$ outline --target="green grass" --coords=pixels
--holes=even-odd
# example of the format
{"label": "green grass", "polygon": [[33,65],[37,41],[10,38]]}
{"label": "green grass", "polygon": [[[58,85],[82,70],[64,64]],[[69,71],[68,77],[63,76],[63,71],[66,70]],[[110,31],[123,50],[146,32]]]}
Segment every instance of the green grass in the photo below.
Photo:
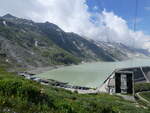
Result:
{"label": "green grass", "polygon": [[81,60],[75,57],[69,53],[61,49],[59,49],[55,50],[43,51],[42,54],[43,57],[47,57],[49,62],[51,62],[51,64],[59,65],[58,64],[60,65],[65,64],[67,65],[70,64],[78,64],[82,61]]}
{"label": "green grass", "polygon": [[72,92],[50,86],[44,86],[32,81],[24,79],[24,78],[18,76],[14,73],[10,73],[6,72],[3,68],[0,68],[0,113],[10,113],[14,112],[21,113],[149,113],[149,110],[144,110],[146,109],[136,107],[134,103],[127,101],[126,101],[121,98],[117,96],[113,96],[106,94],[90,94],[92,95],[86,94],[82,94],[72,93]]}
{"label": "green grass", "polygon": [[150,83],[136,83],[134,87],[135,87],[135,92],[150,91]]}
{"label": "green grass", "polygon": [[140,95],[141,96],[150,102],[150,92],[141,92]]}

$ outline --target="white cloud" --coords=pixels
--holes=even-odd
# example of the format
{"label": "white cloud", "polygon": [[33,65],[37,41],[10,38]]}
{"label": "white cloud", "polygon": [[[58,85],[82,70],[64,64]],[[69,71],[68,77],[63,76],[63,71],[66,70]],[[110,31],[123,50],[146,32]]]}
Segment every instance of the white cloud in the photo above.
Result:
{"label": "white cloud", "polygon": [[129,29],[127,22],[128,21],[126,21],[122,18],[116,15],[112,12],[103,11],[101,15],[101,20],[103,24],[104,30],[105,33],[103,34],[107,34],[109,37],[107,37],[111,39],[108,39],[113,41],[120,42],[121,42],[127,45],[140,48],[150,49],[150,37],[149,35],[145,35],[142,31],[138,31],[134,32],[133,30]]}
{"label": "white cloud", "polygon": [[[0,8],[0,14],[3,15],[7,13],[10,13],[15,15],[19,17],[22,17],[34,20],[34,21],[41,22],[48,21],[56,24],[66,31],[69,32],[74,32],[79,34],[93,39],[102,40],[109,40],[113,41],[122,42],[127,45],[139,47],[150,48],[149,44],[147,43],[150,36],[146,36],[142,31],[137,31],[136,33],[129,29],[128,24],[127,26],[127,21],[113,13],[114,12],[108,12],[104,10],[104,11],[100,13],[96,12],[97,13],[92,13],[88,12],[88,5],[86,4],[86,0],[6,0],[4,1],[0,0],[1,1]],[[94,7],[95,10],[98,7]],[[91,18],[97,18],[93,20]]]}

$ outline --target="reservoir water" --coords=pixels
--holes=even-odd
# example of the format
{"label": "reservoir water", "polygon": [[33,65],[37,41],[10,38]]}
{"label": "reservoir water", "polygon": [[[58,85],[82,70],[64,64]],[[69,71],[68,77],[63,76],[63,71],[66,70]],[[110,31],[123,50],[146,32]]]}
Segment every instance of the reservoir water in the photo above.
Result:
{"label": "reservoir water", "polygon": [[72,85],[86,86],[89,87],[96,87],[100,86],[107,77],[117,68],[138,67],[136,66],[150,66],[150,59],[134,59],[125,61],[117,62],[98,62],[88,63],[77,65],[63,67],[46,72],[35,76],[46,79],[52,79],[57,80],[63,82],[67,82]]}

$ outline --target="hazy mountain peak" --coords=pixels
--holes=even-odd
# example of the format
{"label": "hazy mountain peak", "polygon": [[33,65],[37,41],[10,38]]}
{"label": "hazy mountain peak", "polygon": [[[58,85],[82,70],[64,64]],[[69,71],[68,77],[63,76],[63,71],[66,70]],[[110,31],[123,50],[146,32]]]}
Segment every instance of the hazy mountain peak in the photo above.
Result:
{"label": "hazy mountain peak", "polygon": [[4,15],[3,18],[11,19],[15,19],[18,18],[14,16],[8,13],[9,14]]}

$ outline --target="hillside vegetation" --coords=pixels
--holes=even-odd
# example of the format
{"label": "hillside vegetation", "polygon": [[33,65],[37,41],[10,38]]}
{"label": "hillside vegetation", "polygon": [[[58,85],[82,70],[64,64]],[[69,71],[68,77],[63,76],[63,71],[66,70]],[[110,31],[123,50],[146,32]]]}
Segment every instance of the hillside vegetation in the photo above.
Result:
{"label": "hillside vegetation", "polygon": [[140,95],[141,96],[145,99],[149,101],[150,103],[150,92],[141,92]]}
{"label": "hillside vegetation", "polygon": [[[139,93],[139,97],[140,95],[143,99],[144,97],[144,100],[139,98],[139,102],[140,102],[146,106],[150,106],[150,104],[147,103],[150,103],[150,83],[136,83],[135,86],[135,93]],[[136,95],[137,97],[137,94]]]}
{"label": "hillside vegetation", "polygon": [[139,92],[146,91],[150,91],[150,83],[136,83],[134,87],[135,87],[135,91],[136,93]]}
{"label": "hillside vegetation", "polygon": [[78,64],[81,60],[76,57],[72,55],[68,52],[60,48],[56,45],[50,40],[47,39],[47,37],[42,35],[43,34],[38,33],[38,30],[34,30],[34,27],[32,27],[24,25],[20,25],[9,22],[8,21],[7,26],[5,26],[2,24],[0,24],[0,58],[4,57],[5,54],[5,59],[8,59],[11,64],[13,64],[17,67],[21,66],[25,68],[32,66],[36,67],[53,65],[68,64]]}
{"label": "hillside vegetation", "polygon": [[18,76],[14,73],[10,73],[6,72],[4,68],[0,68],[0,107],[1,113],[10,113],[14,112],[19,113],[149,113],[149,110],[138,107],[135,106],[135,103],[123,100],[123,99],[117,96],[113,96],[106,94],[97,94],[87,95],[89,94],[83,95],[79,94],[70,92],[71,91],[66,91],[62,89],[51,87],[53,86],[46,86],[40,85],[40,84],[23,78]]}

